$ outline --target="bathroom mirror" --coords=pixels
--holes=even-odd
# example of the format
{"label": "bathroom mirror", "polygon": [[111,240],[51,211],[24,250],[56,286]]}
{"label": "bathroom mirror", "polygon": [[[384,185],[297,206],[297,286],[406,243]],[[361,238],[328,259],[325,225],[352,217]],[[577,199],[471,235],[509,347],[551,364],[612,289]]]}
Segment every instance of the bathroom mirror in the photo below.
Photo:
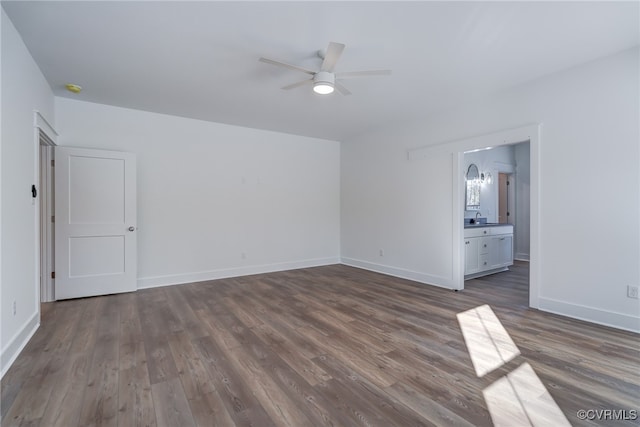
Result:
{"label": "bathroom mirror", "polygon": [[480,192],[481,184],[479,170],[475,164],[471,164],[468,168],[466,175],[466,192],[465,190],[466,199],[465,203],[466,205],[465,210],[480,210]]}

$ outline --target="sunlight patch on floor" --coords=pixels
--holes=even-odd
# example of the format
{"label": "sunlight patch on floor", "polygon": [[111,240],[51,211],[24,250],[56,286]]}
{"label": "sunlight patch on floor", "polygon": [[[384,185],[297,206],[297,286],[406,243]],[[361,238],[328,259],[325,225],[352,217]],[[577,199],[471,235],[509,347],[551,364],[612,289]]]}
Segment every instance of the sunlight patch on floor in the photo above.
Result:
{"label": "sunlight patch on floor", "polygon": [[516,369],[484,389],[483,394],[493,422],[495,426],[512,427],[516,421],[520,426],[567,426],[571,425],[530,365],[525,362]]}
{"label": "sunlight patch on floor", "polygon": [[[485,388],[483,394],[494,425],[509,427],[516,425],[524,427],[526,426],[539,427],[552,425],[562,427],[571,425],[529,363],[525,362],[518,367]],[[514,359],[520,352],[518,348],[489,305],[484,305],[456,314],[476,375],[480,378]]]}
{"label": "sunlight patch on floor", "polygon": [[456,314],[477,376],[481,377],[500,367],[520,354],[519,350],[491,308],[487,304]]}

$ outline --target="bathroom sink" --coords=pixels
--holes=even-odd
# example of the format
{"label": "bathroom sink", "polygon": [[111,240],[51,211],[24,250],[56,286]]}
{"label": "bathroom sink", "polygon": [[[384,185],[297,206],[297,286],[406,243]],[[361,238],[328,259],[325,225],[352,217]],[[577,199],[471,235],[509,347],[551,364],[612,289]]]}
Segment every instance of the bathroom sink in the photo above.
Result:
{"label": "bathroom sink", "polygon": [[464,223],[464,227],[475,227],[482,226],[487,224],[487,218],[485,217],[481,217],[479,218],[465,218]]}

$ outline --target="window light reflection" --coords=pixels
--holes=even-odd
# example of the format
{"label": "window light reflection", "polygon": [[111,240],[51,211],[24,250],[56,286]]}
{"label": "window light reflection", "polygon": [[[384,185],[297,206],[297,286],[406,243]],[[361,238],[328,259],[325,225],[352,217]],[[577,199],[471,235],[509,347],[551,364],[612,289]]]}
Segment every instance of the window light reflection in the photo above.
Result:
{"label": "window light reflection", "polygon": [[510,427],[516,424],[522,426],[551,426],[562,427],[571,425],[531,366],[525,362],[507,375],[502,377],[482,391],[495,427],[501,426]]}
{"label": "window light reflection", "polygon": [[[571,425],[529,363],[525,362],[483,389],[483,395],[494,425],[507,427],[518,426],[542,427],[547,426],[562,427]],[[520,355],[519,350],[489,305],[483,305],[456,315],[477,376],[482,377]]]}
{"label": "window light reflection", "polygon": [[492,310],[488,305],[484,305],[456,314],[477,376],[482,377],[488,373],[500,367],[520,354],[519,350]]}

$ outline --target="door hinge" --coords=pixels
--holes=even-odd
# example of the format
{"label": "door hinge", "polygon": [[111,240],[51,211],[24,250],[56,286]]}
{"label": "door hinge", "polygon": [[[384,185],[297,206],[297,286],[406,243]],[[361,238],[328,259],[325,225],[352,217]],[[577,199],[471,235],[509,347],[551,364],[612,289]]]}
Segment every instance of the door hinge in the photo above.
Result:
{"label": "door hinge", "polygon": [[51,272],[51,278],[54,279],[55,279],[55,272]]}
{"label": "door hinge", "polygon": [[506,184],[507,186],[510,185],[510,181],[506,181]]}
{"label": "door hinge", "polygon": [[51,162],[51,167],[55,167],[55,160],[52,159]]}
{"label": "door hinge", "polygon": [[54,223],[55,221],[55,216],[51,216],[51,222]]}

